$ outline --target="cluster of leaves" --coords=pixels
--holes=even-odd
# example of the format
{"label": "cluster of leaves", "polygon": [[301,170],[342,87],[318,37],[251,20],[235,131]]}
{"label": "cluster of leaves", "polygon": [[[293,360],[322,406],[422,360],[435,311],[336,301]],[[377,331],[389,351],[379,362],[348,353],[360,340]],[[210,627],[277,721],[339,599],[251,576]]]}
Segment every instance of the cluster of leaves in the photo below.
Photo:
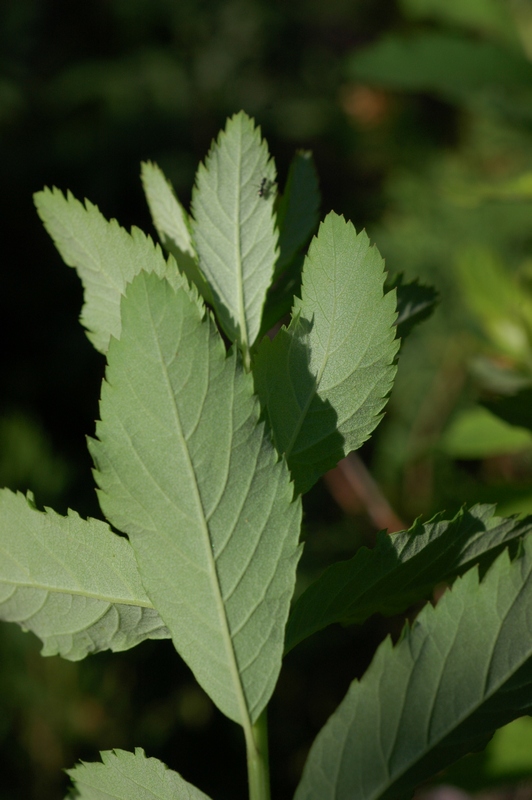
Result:
{"label": "cluster of leaves", "polygon": [[[396,290],[384,292],[384,262],[367,237],[334,212],[327,215],[303,258],[302,253],[316,225],[319,201],[316,178],[309,153],[296,154],[282,197],[277,190],[275,165],[254,123],[243,112],[231,118],[198,171],[190,215],[183,209],[158,167],[144,163],[142,178],[155,225],[168,256],[137,228],[130,233],[104,218],[96,207],[53,189],[36,194],[37,209],[65,262],[76,268],[86,292],[82,320],[92,344],[108,358],[95,437],[89,443],[101,507],[110,524],[127,536],[117,536],[105,522],[36,509],[31,498],[5,490],[0,492],[0,616],[36,633],[44,643],[43,652],[75,660],[104,649],[125,650],[146,639],[169,638],[220,711],[244,729],[251,800],[269,798],[264,713],[276,685],[284,653],[326,625],[362,623],[374,613],[396,614],[429,597],[440,582],[455,583],[434,608],[428,603],[395,647],[386,639],[362,680],[356,681],[313,743],[295,798],[300,799],[407,797],[419,783],[465,753],[483,746],[498,726],[531,711],[532,649],[529,608],[532,588],[532,520],[500,519],[486,506],[476,506],[448,521],[441,516],[394,536],[380,535],[373,551],[362,547],[351,560],[333,565],[291,605],[300,553],[301,497],[323,473],[366,440],[379,422],[395,373],[399,341],[394,334],[426,316],[435,300],[432,290],[393,279]],[[206,798],[204,794],[154,758],[118,751],[102,753],[102,763],[80,765],[70,772],[76,797]],[[292,288],[298,287],[289,323],[269,339],[270,321],[285,312]]]}

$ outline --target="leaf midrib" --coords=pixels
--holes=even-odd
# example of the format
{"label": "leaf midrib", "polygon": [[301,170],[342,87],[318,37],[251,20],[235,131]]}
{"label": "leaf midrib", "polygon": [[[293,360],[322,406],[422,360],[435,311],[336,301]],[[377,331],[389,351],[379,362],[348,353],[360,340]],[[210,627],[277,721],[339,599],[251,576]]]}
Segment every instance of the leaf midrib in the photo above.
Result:
{"label": "leaf midrib", "polygon": [[[385,787],[367,797],[366,800],[377,800],[406,774],[411,769],[423,760],[427,754],[435,750],[442,742],[465,722],[478,712],[479,709],[501,690],[501,689],[532,656],[532,646],[525,657],[515,667],[515,662],[511,665],[514,667],[508,676],[506,672],[504,679],[498,682],[496,686],[490,694],[484,693],[480,702],[468,707],[468,711],[458,718],[451,727],[447,729],[445,733],[431,743],[431,747],[424,747],[422,754],[418,757],[408,762],[404,769],[394,774],[393,778]],[[502,619],[496,639],[499,639],[502,627]],[[510,612],[516,601],[517,595],[510,608],[505,616]],[[524,590],[525,582],[521,588],[519,593]],[[441,681],[443,670],[441,670],[439,680]],[[431,712],[431,719],[434,709],[434,703]],[[408,692],[405,691],[405,698]],[[436,697],[437,693],[433,696]]]}
{"label": "leaf midrib", "polygon": [[155,610],[153,605],[148,601],[135,600],[131,598],[122,598],[114,596],[109,596],[87,591],[76,591],[75,589],[57,588],[48,584],[37,582],[28,583],[0,578],[0,585],[5,585],[12,586],[18,589],[37,590],[41,590],[51,594],[61,594],[78,597],[94,599],[114,605],[129,605],[135,607],[141,607]]}
{"label": "leaf midrib", "polygon": [[[229,658],[229,668],[233,678],[233,685],[242,719],[242,724],[246,732],[251,730],[251,721],[237,663],[220,585],[217,574],[216,562],[214,558],[208,525],[203,507],[195,470],[191,459],[187,441],[184,435],[176,400],[157,335],[155,335],[154,340],[158,351],[163,374],[174,415],[179,437],[183,445],[189,477],[192,484],[196,506],[204,539],[205,551],[207,555],[208,571],[212,577],[211,584],[213,588],[222,632],[222,637],[225,641],[227,654]],[[154,333],[156,333],[156,327],[148,297],[147,299],[149,311]]]}

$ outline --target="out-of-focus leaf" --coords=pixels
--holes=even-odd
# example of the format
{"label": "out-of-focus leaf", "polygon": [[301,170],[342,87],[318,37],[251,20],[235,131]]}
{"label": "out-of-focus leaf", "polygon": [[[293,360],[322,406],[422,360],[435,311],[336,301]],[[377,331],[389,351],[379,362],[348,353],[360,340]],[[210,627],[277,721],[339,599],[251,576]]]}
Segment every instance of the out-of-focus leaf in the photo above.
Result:
{"label": "out-of-focus leaf", "polygon": [[479,585],[477,569],[469,570],[440,600],[435,608],[427,604],[394,649],[389,638],[381,645],[362,680],[353,682],[345,698],[318,735],[310,751],[294,800],[399,800],[410,797],[415,787],[432,775],[467,753],[482,748],[497,728],[532,710],[532,536],[523,541],[523,554],[512,563],[504,551]]}
{"label": "out-of-focus leaf", "polygon": [[100,753],[102,762],[87,763],[83,762],[74,768],[66,771],[75,785],[75,794],[69,794],[67,799],[76,797],[80,800],[209,800],[208,796],[186,781],[176,772],[171,770],[162,762],[154,758],[147,758],[142,748],[136,748],[134,753],[122,750],[104,751]]}
{"label": "out-of-focus leaf", "polygon": [[532,86],[532,64],[519,54],[489,42],[471,39],[451,34],[426,32],[413,35],[390,34],[375,44],[351,54],[347,64],[347,73],[352,79],[370,84],[375,84],[394,89],[410,91],[433,91],[454,100],[463,100],[472,92],[487,88]]}
{"label": "out-of-focus leaf", "polygon": [[510,424],[491,413],[487,408],[475,407],[458,413],[444,432],[439,444],[440,449],[451,457],[458,459],[478,459],[515,452],[532,446],[532,431]]}
{"label": "out-of-focus leaf", "polygon": [[83,520],[72,510],[65,518],[50,510],[41,513],[22,495],[3,489],[0,494],[0,619],[15,622],[36,634],[43,642],[43,655],[59,655],[72,661],[84,658],[88,654],[107,649],[119,651],[131,648],[146,639],[169,638],[170,634],[143,589],[133,551],[128,541],[112,532],[107,524],[94,519]]}
{"label": "out-of-focus leaf", "polygon": [[286,464],[279,460],[263,423],[259,423],[260,410],[251,375],[244,371],[234,348],[227,357],[224,344],[212,320],[185,293],[144,272],[133,281],[122,303],[122,335],[109,346],[107,375],[102,387],[98,441],[91,442],[102,509],[113,525],[129,534],[145,589],[172,634],[173,643],[207,693],[226,715],[241,724],[248,732],[268,702],[281,667],[285,629],[300,551],[298,544],[301,515],[301,501],[293,501],[293,489]]}
{"label": "out-of-focus leaf", "polygon": [[286,635],[286,652],[308,636],[332,623],[361,624],[375,613],[390,615],[404,612],[408,607],[428,597],[437,583],[453,579],[478,563],[484,568],[510,543],[520,539],[532,530],[532,517],[523,520],[493,517],[494,506],[478,505],[467,511],[460,511],[454,519],[446,521],[439,515],[432,521],[422,524],[416,522],[410,530],[390,535],[380,531],[374,549],[362,547],[352,559],[332,565],[298,598],[290,614]]}
{"label": "out-of-focus leaf", "polygon": [[385,292],[390,291],[395,288],[397,293],[397,317],[396,324],[398,337],[404,339],[416,325],[430,317],[437,305],[439,296],[437,290],[433,287],[420,284],[417,279],[403,284],[403,274],[397,274],[385,282]]}
{"label": "out-of-focus leaf", "polygon": [[502,0],[439,0],[400,0],[400,6],[405,14],[416,19],[432,19],[453,25],[457,25],[484,34],[491,35],[508,43],[514,45],[519,41],[516,28],[515,19],[512,15],[509,4]]}

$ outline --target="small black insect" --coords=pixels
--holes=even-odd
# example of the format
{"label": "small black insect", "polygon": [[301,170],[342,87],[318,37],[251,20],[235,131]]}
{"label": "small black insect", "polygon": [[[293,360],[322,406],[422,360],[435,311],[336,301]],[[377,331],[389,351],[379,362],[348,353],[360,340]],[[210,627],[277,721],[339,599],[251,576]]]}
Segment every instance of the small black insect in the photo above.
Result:
{"label": "small black insect", "polygon": [[270,197],[273,188],[276,182],[264,177],[261,181],[258,192],[259,197],[266,199]]}

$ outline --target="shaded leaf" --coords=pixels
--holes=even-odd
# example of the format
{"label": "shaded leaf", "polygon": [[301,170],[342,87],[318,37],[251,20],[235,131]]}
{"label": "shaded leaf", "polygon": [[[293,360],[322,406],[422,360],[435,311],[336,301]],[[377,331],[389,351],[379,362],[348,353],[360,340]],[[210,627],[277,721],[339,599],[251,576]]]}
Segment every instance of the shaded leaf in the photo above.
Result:
{"label": "shaded leaf", "polygon": [[88,654],[107,649],[118,651],[128,649],[147,639],[169,638],[169,634],[143,589],[132,548],[126,539],[113,533],[107,524],[94,519],[83,520],[71,510],[66,518],[49,509],[45,512],[38,511],[25,496],[2,489],[0,496],[0,619],[15,622],[36,634],[43,642],[42,655],[59,655],[70,660],[80,660]]}
{"label": "shaded leaf", "polygon": [[274,162],[269,157],[267,145],[249,117],[241,112],[232,117],[213,145],[205,161],[198,169],[192,200],[192,229],[200,267],[210,286],[214,308],[221,324],[230,341],[238,341],[246,355],[258,336],[267,291],[270,285],[277,256],[277,234],[273,207],[275,190],[259,194],[260,186],[265,179],[272,187],[276,177]]}
{"label": "shaded leaf", "polygon": [[186,781],[176,772],[171,770],[162,762],[155,758],[147,758],[142,748],[136,748],[134,753],[122,750],[104,751],[100,753],[102,762],[87,763],[83,762],[74,768],[66,771],[75,785],[76,793],[68,796],[86,800],[141,800],[209,800],[208,796]]}
{"label": "shaded leaf", "polygon": [[507,551],[501,554],[479,585],[477,569],[469,570],[440,600],[437,606],[426,605],[394,649],[389,638],[381,645],[362,680],[353,682],[345,698],[318,735],[310,751],[294,800],[400,800],[411,796],[417,785],[466,753],[482,748],[497,728],[532,710],[532,539],[529,535],[523,542],[523,555],[511,564]]}
{"label": "shaded leaf", "polygon": [[482,401],[482,405],[490,412],[509,424],[532,430],[532,388],[526,388],[512,395],[501,397],[491,401]]}
{"label": "shaded leaf", "polygon": [[374,614],[392,615],[404,612],[412,605],[427,598],[438,583],[450,581],[476,564],[481,564],[484,569],[507,545],[520,539],[532,530],[532,519],[501,518],[493,516],[495,506],[477,505],[468,511],[462,510],[451,520],[443,520],[441,514],[425,524],[417,522],[407,531],[393,534],[379,533],[374,548],[361,547],[353,558],[330,566],[297,600],[291,612],[286,633],[286,651],[305,638],[332,623],[361,624]]}
{"label": "shaded leaf", "polygon": [[411,332],[414,327],[431,316],[438,302],[439,294],[434,287],[421,284],[416,280],[403,284],[403,274],[397,274],[390,280],[386,281],[385,288],[386,292],[396,289],[397,297],[397,317],[396,324],[398,337],[403,339]]}
{"label": "shaded leaf", "polygon": [[292,261],[299,250],[306,244],[317,227],[319,216],[320,196],[318,178],[312,156],[311,151],[298,151],[291,163],[284,192],[278,203],[277,212],[277,221],[279,229],[279,256],[275,268],[275,277],[281,274]]}
{"label": "shaded leaf", "polygon": [[201,685],[225,714],[249,729],[269,700],[280,669],[285,628],[299,554],[300,502],[292,502],[293,490],[285,463],[280,462],[261,424],[251,376],[244,372],[234,350],[228,357],[216,327],[181,290],[176,293],[166,282],[144,272],[133,281],[122,304],[122,336],[111,343],[100,408],[102,420],[97,426],[98,441],[91,443],[103,511],[115,526],[129,534],[146,590],[171,632],[175,646],[192,670]]}
{"label": "shaded leaf", "polygon": [[254,368],[256,390],[267,413],[277,450],[286,456],[298,493],[308,490],[318,478],[348,453],[361,445],[377,425],[395,374],[393,362],[399,344],[395,339],[395,293],[383,296],[384,263],[375,247],[370,247],[366,232],[357,234],[352,224],[332,212],[326,218],[312,242],[303,269],[302,297],[295,299],[292,322],[288,328],[282,328],[273,341],[264,338],[257,352]]}

